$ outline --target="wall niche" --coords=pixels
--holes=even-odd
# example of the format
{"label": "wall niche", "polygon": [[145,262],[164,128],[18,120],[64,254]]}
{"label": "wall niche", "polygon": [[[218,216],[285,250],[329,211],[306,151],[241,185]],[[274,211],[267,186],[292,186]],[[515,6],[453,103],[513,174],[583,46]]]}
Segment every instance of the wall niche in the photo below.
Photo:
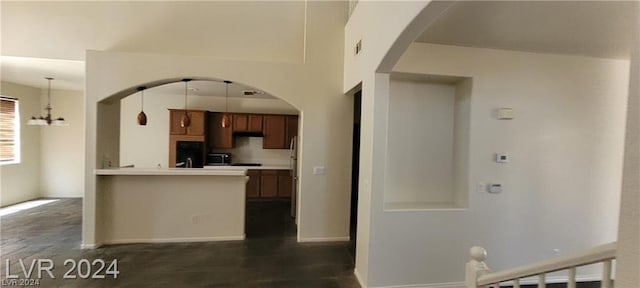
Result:
{"label": "wall niche", "polygon": [[469,143],[472,79],[465,77],[399,73],[392,73],[389,88],[389,101],[384,204],[385,211],[392,211],[467,208],[469,192],[468,170],[469,164]]}

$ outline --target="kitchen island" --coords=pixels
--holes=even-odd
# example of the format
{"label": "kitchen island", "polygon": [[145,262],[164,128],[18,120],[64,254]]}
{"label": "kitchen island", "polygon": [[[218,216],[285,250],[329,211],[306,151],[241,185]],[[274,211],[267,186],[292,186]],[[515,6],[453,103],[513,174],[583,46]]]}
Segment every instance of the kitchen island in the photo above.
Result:
{"label": "kitchen island", "polygon": [[247,179],[247,169],[204,169],[200,168],[174,169],[113,168],[115,169],[95,169],[100,194],[96,196],[101,204],[96,210],[102,223],[100,234],[101,244],[142,243],[211,241],[232,240],[241,240],[245,238],[245,192]]}

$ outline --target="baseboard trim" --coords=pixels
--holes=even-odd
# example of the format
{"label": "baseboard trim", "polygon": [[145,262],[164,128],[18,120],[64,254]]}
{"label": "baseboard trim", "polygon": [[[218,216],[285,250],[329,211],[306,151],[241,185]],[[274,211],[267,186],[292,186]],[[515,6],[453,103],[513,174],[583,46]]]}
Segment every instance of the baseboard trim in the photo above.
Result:
{"label": "baseboard trim", "polygon": [[94,249],[98,248],[103,245],[101,244],[95,243],[91,244],[87,244],[83,243],[81,245],[81,249]]}
{"label": "baseboard trim", "polygon": [[[449,283],[418,284],[403,285],[381,286],[373,286],[368,288],[466,288],[465,283],[463,282],[451,282]],[[576,275],[576,282],[585,282],[600,281],[601,279],[600,275],[593,274],[591,275]],[[549,276],[545,278],[547,284],[566,283],[568,282],[568,276]],[[532,278],[530,277],[521,279],[520,284],[523,285],[534,285],[538,283],[536,278]],[[363,288],[367,288],[367,286],[363,285],[359,278],[359,275],[355,269],[354,273]],[[512,284],[508,282],[500,286],[512,286]]]}
{"label": "baseboard trim", "polygon": [[244,234],[240,236],[227,236],[205,237],[197,237],[175,238],[158,238],[146,239],[142,238],[136,239],[124,239],[110,240],[104,241],[104,244],[122,244],[145,243],[167,243],[190,242],[203,242],[226,241],[237,241],[246,239]]}
{"label": "baseboard trim", "polygon": [[343,236],[345,237],[318,237],[300,238],[299,237],[298,242],[342,242],[349,241],[351,237],[347,236]]}
{"label": "baseboard trim", "polygon": [[367,288],[366,284],[365,284],[361,275],[359,271],[355,268],[353,273],[361,287],[362,288]]}

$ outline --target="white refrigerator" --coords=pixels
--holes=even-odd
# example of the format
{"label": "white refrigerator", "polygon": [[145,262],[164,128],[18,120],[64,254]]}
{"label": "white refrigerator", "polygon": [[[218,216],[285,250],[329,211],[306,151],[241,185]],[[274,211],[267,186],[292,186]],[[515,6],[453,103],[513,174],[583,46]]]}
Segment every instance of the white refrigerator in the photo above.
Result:
{"label": "white refrigerator", "polygon": [[[297,158],[298,154],[297,147],[297,136],[292,137],[289,149],[290,155],[290,174],[292,179],[291,200],[291,217],[296,218],[297,202],[297,185],[298,179]],[[297,225],[297,218],[296,223]]]}

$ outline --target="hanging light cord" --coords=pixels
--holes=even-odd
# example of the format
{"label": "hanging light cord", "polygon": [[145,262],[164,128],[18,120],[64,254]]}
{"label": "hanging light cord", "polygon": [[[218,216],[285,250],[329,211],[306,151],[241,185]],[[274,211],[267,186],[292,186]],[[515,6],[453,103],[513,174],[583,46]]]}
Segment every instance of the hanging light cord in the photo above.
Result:
{"label": "hanging light cord", "polygon": [[189,81],[185,80],[185,98],[184,96],[185,104],[184,109],[186,113],[187,107],[187,100],[188,86],[188,82]]}
{"label": "hanging light cord", "polygon": [[48,105],[50,108],[51,96],[51,80],[52,80],[51,78],[47,78],[48,82]]}
{"label": "hanging light cord", "polygon": [[144,103],[144,90],[141,90],[141,111],[143,111]]}
{"label": "hanging light cord", "polygon": [[225,112],[229,113],[228,112],[228,88],[229,84],[227,81],[226,83],[225,100]]}

